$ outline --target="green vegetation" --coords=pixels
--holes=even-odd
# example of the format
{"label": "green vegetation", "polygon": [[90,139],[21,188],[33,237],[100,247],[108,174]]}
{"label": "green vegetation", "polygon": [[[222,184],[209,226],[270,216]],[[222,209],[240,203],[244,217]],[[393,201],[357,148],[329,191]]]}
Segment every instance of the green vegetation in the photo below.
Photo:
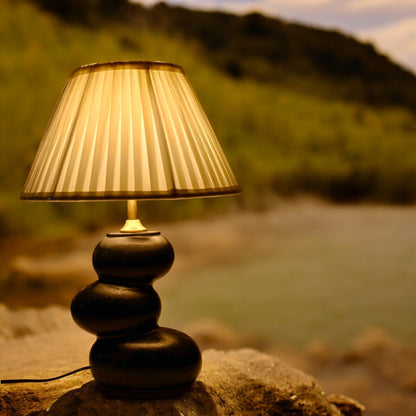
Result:
{"label": "green vegetation", "polygon": [[377,52],[371,44],[358,42],[352,37],[342,33],[288,22],[256,13],[238,16],[227,13],[191,10],[161,2],[152,7],[146,8],[137,3],[131,3],[126,0],[28,0],[59,16],[63,21],[80,22],[91,26],[112,21],[122,23],[133,28],[145,27],[153,32],[173,36],[181,35],[186,40],[192,39],[197,41],[206,59],[233,78],[249,78],[264,82],[271,82],[288,85],[295,90],[329,98],[338,98],[367,103],[377,106],[397,105],[416,110],[416,98],[413,92],[416,87],[416,77],[410,72],[391,62],[389,58]]}
{"label": "green vegetation", "polygon": [[[4,233],[41,230],[51,233],[78,226],[93,228],[105,221],[119,220],[124,210],[123,203],[57,204],[19,202],[18,197],[52,107],[68,75],[78,66],[90,62],[126,59],[152,59],[172,61],[183,66],[196,90],[244,191],[241,197],[234,199],[223,198],[220,202],[202,200],[160,204],[156,207],[144,203],[144,211],[158,217],[194,216],[234,202],[249,208],[261,208],[270,194],[313,193],[336,201],[356,201],[413,202],[416,197],[416,149],[415,145],[416,119],[413,112],[403,106],[375,108],[363,103],[325,97],[292,87],[296,80],[302,85],[303,80],[296,71],[292,72],[293,82],[280,82],[248,76],[236,77],[226,73],[200,42],[200,38],[189,37],[184,41],[183,34],[151,30],[147,26],[110,20],[99,20],[89,27],[78,23],[67,23],[25,1],[0,0],[0,88],[2,95],[0,106],[1,139],[0,144],[0,227]],[[48,218],[54,219],[50,230],[45,224]],[[263,60],[261,65],[270,71],[270,64]],[[314,89],[326,88],[323,81]]]}

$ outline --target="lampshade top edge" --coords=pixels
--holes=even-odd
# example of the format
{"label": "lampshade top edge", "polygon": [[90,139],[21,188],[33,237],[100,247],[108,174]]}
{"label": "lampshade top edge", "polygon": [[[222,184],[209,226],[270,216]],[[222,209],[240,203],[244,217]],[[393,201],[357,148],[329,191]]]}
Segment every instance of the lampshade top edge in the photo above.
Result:
{"label": "lampshade top edge", "polygon": [[113,61],[101,63],[92,63],[83,65],[76,69],[71,73],[70,78],[87,73],[109,70],[123,69],[150,70],[161,70],[175,72],[185,73],[182,67],[176,64],[171,63],[162,61],[153,61],[139,60],[135,61],[131,61]]}

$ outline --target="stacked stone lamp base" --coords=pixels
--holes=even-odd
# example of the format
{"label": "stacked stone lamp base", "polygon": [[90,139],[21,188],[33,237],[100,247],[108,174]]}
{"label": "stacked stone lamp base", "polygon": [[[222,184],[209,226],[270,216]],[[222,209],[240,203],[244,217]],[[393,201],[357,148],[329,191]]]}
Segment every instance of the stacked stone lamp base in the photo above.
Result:
{"label": "stacked stone lamp base", "polygon": [[170,243],[156,231],[146,231],[137,233],[110,233],[96,247],[93,254],[93,263],[98,279],[75,296],[71,306],[72,316],[77,324],[98,337],[90,352],[91,371],[101,392],[113,397],[141,399],[172,397],[183,393],[188,390],[201,370],[201,354],[197,345],[189,336],[176,330],[157,326],[161,310],[160,298],[152,286],[153,282],[167,273],[173,264],[174,252]]}

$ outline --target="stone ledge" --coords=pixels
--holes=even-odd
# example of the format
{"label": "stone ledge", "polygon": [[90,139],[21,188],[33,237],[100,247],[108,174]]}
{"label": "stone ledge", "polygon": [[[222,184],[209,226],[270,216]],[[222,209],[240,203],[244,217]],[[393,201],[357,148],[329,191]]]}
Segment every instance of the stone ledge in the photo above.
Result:
{"label": "stone ledge", "polygon": [[81,373],[55,383],[48,383],[48,386],[55,386],[54,400],[58,391],[59,398],[52,403],[49,397],[44,394],[45,384],[5,385],[1,387],[0,406],[0,414],[6,416],[18,415],[45,416],[88,416],[98,414],[102,416],[123,416],[128,415],[155,416],[159,415],[168,416],[273,416],[361,416],[364,410],[362,406],[353,400],[340,395],[327,397],[313,377],[291,367],[275,357],[250,349],[240,349],[229,351],[206,350],[203,354],[203,366],[200,376],[190,391],[182,396],[172,399],[140,401],[111,399],[103,396],[96,388],[89,372]]}

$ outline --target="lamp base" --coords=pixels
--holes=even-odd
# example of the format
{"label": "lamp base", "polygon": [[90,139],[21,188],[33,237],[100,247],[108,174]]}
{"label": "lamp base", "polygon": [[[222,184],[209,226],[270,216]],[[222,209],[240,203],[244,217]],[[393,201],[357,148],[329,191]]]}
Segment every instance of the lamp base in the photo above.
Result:
{"label": "lamp base", "polygon": [[92,347],[90,354],[91,371],[101,390],[112,396],[120,397],[139,398],[163,397],[172,396],[186,390],[195,379],[199,373],[201,358],[198,347],[190,337],[181,332],[167,328],[159,327],[149,332],[123,337],[99,338]]}
{"label": "lamp base", "polygon": [[171,397],[186,392],[198,375],[201,367],[201,356],[198,346],[188,335],[173,329],[158,327],[157,322],[161,311],[160,299],[152,285],[153,281],[167,272],[173,263],[174,254],[171,244],[157,232],[147,232],[133,234],[117,233],[107,235],[97,246],[93,255],[93,263],[99,279],[75,296],[71,306],[72,315],[77,324],[98,336],[90,352],[91,371],[101,392],[113,397],[136,399],[145,399]]}

